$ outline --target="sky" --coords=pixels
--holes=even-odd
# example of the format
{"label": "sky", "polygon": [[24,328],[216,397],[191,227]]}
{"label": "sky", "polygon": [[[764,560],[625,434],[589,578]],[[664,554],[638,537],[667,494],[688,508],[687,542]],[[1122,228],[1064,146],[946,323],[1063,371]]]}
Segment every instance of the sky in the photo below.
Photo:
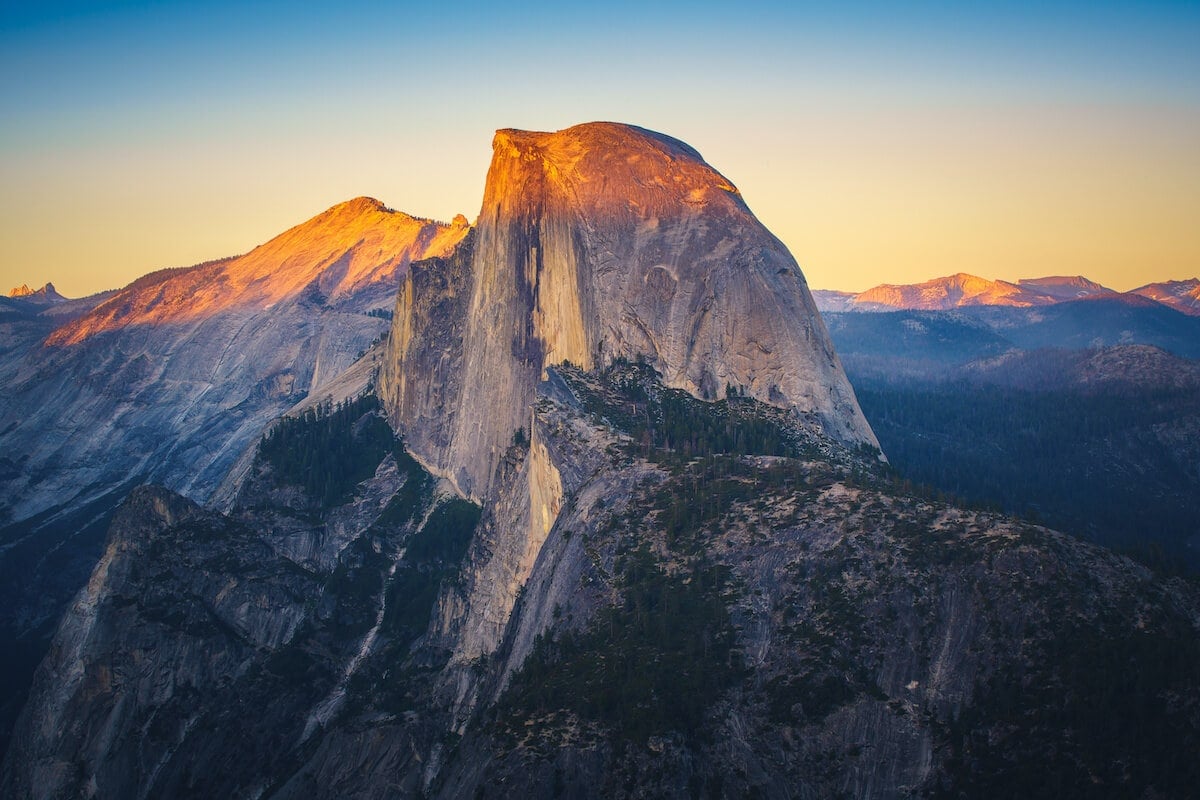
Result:
{"label": "sky", "polygon": [[751,210],[790,248],[812,287],[859,291],[881,283],[909,283],[960,272],[1001,279],[1082,274],[1118,290],[1200,274],[1200,3],[846,3],[510,2],[477,4],[347,2],[313,10],[282,2],[0,2],[0,290],[52,281],[68,297],[121,286],[148,271],[242,253],[341,201],[366,194],[413,215],[446,220],[478,215],[494,129],[556,130],[591,120],[626,121],[683,139],[739,187]]}

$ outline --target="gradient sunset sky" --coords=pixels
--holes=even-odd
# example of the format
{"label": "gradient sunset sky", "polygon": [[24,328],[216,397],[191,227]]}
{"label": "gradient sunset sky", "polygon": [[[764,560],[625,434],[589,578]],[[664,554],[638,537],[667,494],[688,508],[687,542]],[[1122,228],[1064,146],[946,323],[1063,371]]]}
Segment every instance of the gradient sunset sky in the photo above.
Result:
{"label": "gradient sunset sky", "polygon": [[593,119],[627,122],[667,133],[692,145],[739,187],[752,210],[791,249],[813,288],[864,289],[882,282],[911,283],[961,271],[997,279],[1081,273],[1117,289],[1200,274],[1200,3],[1011,3],[982,10],[974,4],[617,3],[342,3],[321,11],[275,2],[13,3],[3,0],[0,46],[0,288],[51,281],[68,297],[118,287],[151,270],[241,253],[342,200],[366,194],[414,215],[445,219],[477,215],[495,128],[554,130]]}

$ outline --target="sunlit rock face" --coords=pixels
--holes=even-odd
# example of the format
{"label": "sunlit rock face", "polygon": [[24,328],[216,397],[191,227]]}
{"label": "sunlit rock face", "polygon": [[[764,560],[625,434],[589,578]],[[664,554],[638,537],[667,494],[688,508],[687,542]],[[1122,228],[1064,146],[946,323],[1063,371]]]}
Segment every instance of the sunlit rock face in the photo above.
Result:
{"label": "sunlit rock face", "polygon": [[[19,324],[40,335],[35,342],[25,332],[0,344],[0,530],[6,546],[0,549],[0,642],[49,625],[101,555],[103,518],[137,482],[157,482],[202,503],[209,500],[232,466],[272,419],[338,376],[387,329],[386,311],[394,305],[397,288],[411,261],[449,254],[470,229],[464,218],[447,225],[393,211],[366,197],[335,206],[240,257],[146,275],[76,318],[57,325],[45,316],[0,323],[5,334]],[[70,301],[49,308],[70,308],[84,301]]]}
{"label": "sunlit rock face", "polygon": [[1057,302],[1054,297],[1036,287],[1025,287],[1004,281],[994,281],[963,273],[911,285],[880,285],[857,295],[846,310],[887,310],[901,308],[927,310],[943,310],[974,305],[997,305],[1026,307]]}
{"label": "sunlit rock face", "polygon": [[466,231],[465,219],[450,226],[391,210],[373,198],[362,197],[339,204],[282,234],[242,256],[175,271],[163,271],[143,277],[86,316],[57,330],[47,341],[52,345],[75,344],[102,332],[138,326],[194,322],[235,309],[263,310],[306,290],[320,297],[325,304],[337,305],[374,286],[381,288],[389,306],[396,279],[412,261],[449,252]]}
{"label": "sunlit rock face", "polygon": [[96,492],[134,476],[152,479],[205,501],[240,449],[256,437],[263,425],[324,381],[334,378],[386,328],[386,322],[365,312],[391,307],[401,277],[412,260],[448,254],[469,229],[464,219],[448,225],[392,211],[371,198],[359,198],[334,207],[240,257],[145,276],[50,335],[44,347],[0,368],[7,381],[0,397],[1,443],[20,463],[4,483],[8,515],[15,521],[67,500],[86,486]]}
{"label": "sunlit rock face", "polygon": [[[394,423],[416,437],[409,442],[419,457],[475,498],[486,496],[498,462],[516,429],[529,426],[529,403],[546,367],[567,360],[585,368],[642,356],[662,372],[666,383],[706,399],[720,399],[730,385],[757,399],[815,415],[830,435],[849,444],[877,445],[841,367],[799,268],[784,246],[755,219],[736,188],[687,145],[663,135],[628,125],[592,122],[554,133],[498,131],[470,261],[456,266],[455,282],[422,280],[418,268],[402,287],[381,385]],[[433,433],[412,423],[436,418],[444,420]]]}

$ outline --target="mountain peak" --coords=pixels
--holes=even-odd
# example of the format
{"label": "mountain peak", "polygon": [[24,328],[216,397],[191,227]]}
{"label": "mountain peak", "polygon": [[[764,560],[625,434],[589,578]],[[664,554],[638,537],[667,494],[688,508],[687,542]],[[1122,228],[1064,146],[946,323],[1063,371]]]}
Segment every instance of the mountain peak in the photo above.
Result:
{"label": "mountain peak", "polygon": [[610,152],[628,149],[640,149],[650,146],[674,157],[703,163],[704,159],[697,150],[682,141],[658,132],[630,124],[604,121],[597,121],[577,125],[555,132],[529,131],[511,128],[497,130],[492,148],[505,147],[525,149],[570,143],[590,149],[602,148]]}
{"label": "mountain peak", "polygon": [[26,283],[9,291],[9,297],[39,304],[54,304],[65,301],[67,298],[59,294],[52,283],[48,282],[38,290],[31,290]]}
{"label": "mountain peak", "polygon": [[856,295],[845,304],[847,310],[857,309],[902,308],[926,310],[943,310],[974,305],[998,305],[1021,306],[1037,305],[1049,302],[1050,298],[1005,281],[995,281],[962,272],[912,285],[883,284]]}
{"label": "mountain peak", "polygon": [[[445,268],[460,284],[406,282],[400,296],[381,385],[392,420],[413,434],[407,441],[416,454],[472,497],[484,496],[515,430],[526,426],[536,386],[550,367],[567,361],[586,370],[640,357],[660,372],[666,385],[708,400],[723,398],[730,385],[749,397],[813,416],[831,437],[853,445],[878,445],[860,410],[794,258],[751,213],[735,187],[692,148],[668,136],[631,125],[596,121],[551,133],[503,129],[496,133],[470,264],[456,263]],[[409,420],[449,416],[446,429],[407,425]],[[460,376],[452,398],[442,386],[448,371]],[[444,353],[462,353],[462,364],[446,367]],[[461,319],[448,320],[442,306],[454,306]]]}
{"label": "mountain peak", "polygon": [[336,204],[317,217],[328,216],[347,216],[374,213],[394,213],[405,215],[401,212],[396,212],[377,199],[367,196],[361,196]]}
{"label": "mountain peak", "polygon": [[1059,301],[1116,296],[1116,292],[1083,276],[1049,276],[1038,278],[1017,280],[1018,285],[1049,296]]}
{"label": "mountain peak", "polygon": [[1200,279],[1191,278],[1183,280],[1173,280],[1150,284],[1134,289],[1131,293],[1149,298],[1190,316],[1200,316]]}
{"label": "mountain peak", "polygon": [[608,122],[589,122],[551,133],[508,129],[498,130],[493,141],[494,156],[485,191],[484,207],[498,203],[516,209],[524,202],[536,202],[534,196],[564,199],[557,191],[545,192],[546,188],[568,189],[586,214],[601,216],[624,216],[630,209],[646,218],[672,214],[685,206],[698,207],[713,203],[739,214],[747,212],[735,185],[709,165],[694,148],[669,136],[632,125]]}
{"label": "mountain peak", "polygon": [[232,308],[262,310],[311,288],[326,301],[333,301],[369,285],[387,282],[395,286],[412,261],[450,253],[469,229],[447,225],[392,210],[374,198],[358,197],[333,206],[241,256],[174,271],[149,284],[134,283],[86,315],[57,330],[46,342],[51,345],[76,343],[97,333],[136,324],[159,324],[195,321]]}
{"label": "mountain peak", "polygon": [[947,310],[969,306],[998,306],[1021,307],[1045,306],[1080,300],[1113,300],[1129,305],[1138,305],[1155,302],[1191,316],[1200,316],[1200,278],[1153,283],[1121,294],[1082,275],[1023,278],[1015,281],[991,280],[961,272],[915,284],[882,284],[860,293],[820,290],[813,293],[822,312],[909,310]]}

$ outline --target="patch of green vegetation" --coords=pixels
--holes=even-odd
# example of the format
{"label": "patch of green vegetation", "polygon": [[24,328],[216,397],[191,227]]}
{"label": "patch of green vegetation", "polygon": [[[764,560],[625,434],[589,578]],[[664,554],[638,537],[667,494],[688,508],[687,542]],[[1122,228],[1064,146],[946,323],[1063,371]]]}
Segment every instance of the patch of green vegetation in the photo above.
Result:
{"label": "patch of green vegetation", "polygon": [[256,462],[269,464],[281,483],[299,486],[325,507],[332,507],[350,500],[356,484],[371,477],[384,457],[398,448],[397,441],[389,425],[379,414],[379,400],[372,394],[333,405],[326,404],[306,411],[300,417],[283,417],[260,444]]}
{"label": "patch of green vegetation", "polygon": [[619,567],[622,602],[599,612],[584,632],[568,632],[554,639],[542,636],[501,701],[500,716],[511,725],[564,709],[584,719],[605,723],[618,740],[643,742],[651,736],[677,732],[690,737],[703,736],[705,714],[718,697],[743,674],[734,646],[734,635],[721,594],[727,582],[727,571],[721,567],[700,564],[687,574],[670,574],[663,570],[648,549],[641,547],[624,556]]}
{"label": "patch of green vegetation", "polygon": [[632,438],[631,452],[659,463],[670,463],[716,454],[741,455],[800,456],[808,452],[784,412],[731,390],[726,399],[713,402],[702,401],[681,390],[663,388],[659,374],[649,364],[620,359],[594,376],[595,380],[584,380],[577,370],[565,368],[563,374],[586,411],[602,418]]}
{"label": "patch of green vegetation", "polygon": [[1185,543],[1200,526],[1200,475],[1193,467],[1195,449],[1187,446],[1185,421],[1200,415],[1200,403],[1194,390],[1132,387],[1095,393],[1075,390],[1026,390],[956,381],[932,384],[861,378],[855,381],[856,396],[897,473],[908,479],[901,488],[910,491],[925,483],[954,505],[1001,509],[1118,549],[1165,573],[1194,573],[1200,564]]}
{"label": "patch of green vegetation", "polygon": [[423,527],[407,541],[405,556],[398,566],[389,589],[383,629],[394,642],[408,644],[425,631],[443,580],[457,576],[461,563],[481,515],[481,507],[464,499],[454,498],[442,503],[433,511]]}
{"label": "patch of green vegetation", "polygon": [[1127,616],[1113,613],[1107,620],[1080,625],[1064,624],[1019,676],[1006,670],[977,687],[974,704],[963,711],[944,733],[950,752],[945,779],[935,795],[944,797],[1190,797],[1200,783],[1200,733],[1195,695],[1196,664],[1200,662],[1200,639],[1186,619],[1161,616],[1134,630]]}

